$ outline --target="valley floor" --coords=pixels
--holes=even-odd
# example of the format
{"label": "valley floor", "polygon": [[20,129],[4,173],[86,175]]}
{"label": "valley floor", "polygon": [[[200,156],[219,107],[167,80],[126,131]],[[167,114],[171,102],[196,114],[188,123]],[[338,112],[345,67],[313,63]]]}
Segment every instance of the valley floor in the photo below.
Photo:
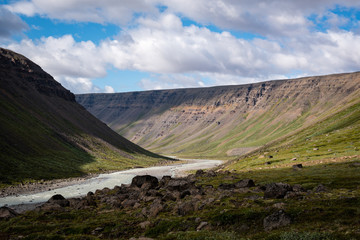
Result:
{"label": "valley floor", "polygon": [[158,184],[150,180],[133,182],[132,186],[100,190],[81,199],[57,200],[50,201],[41,208],[13,218],[0,220],[0,236],[7,236],[13,239],[123,239],[138,238],[142,236],[157,239],[354,239],[360,239],[360,170],[360,157],[344,157],[340,162],[325,162],[300,168],[286,167],[271,169],[256,169],[248,171],[234,171],[223,170],[218,172],[210,171],[206,172],[200,171],[187,177],[178,179],[164,177]]}

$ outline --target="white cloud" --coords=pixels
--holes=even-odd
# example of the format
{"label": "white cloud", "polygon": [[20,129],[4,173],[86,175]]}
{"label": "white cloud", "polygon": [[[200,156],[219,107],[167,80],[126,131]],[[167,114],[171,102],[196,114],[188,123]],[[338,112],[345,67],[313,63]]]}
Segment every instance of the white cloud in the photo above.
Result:
{"label": "white cloud", "polygon": [[20,17],[14,14],[5,8],[1,6],[0,7],[0,38],[5,38],[9,37],[14,34],[20,33],[24,30],[28,30],[28,25],[24,22],[22,21]]}
{"label": "white cloud", "polygon": [[20,43],[14,43],[7,46],[14,51],[20,52],[41,66],[46,71],[57,76],[80,77],[87,78],[104,77],[106,74],[106,63],[103,59],[99,58],[99,54],[97,46],[93,42],[89,41],[76,42],[71,35],[65,35],[59,38],[50,37],[46,38],[44,37],[37,41],[33,41],[29,39],[22,40]]}
{"label": "white cloud", "polygon": [[[8,47],[25,55],[37,63],[75,93],[106,91],[115,92],[109,85],[101,89],[92,84],[91,79],[105,77],[108,69],[113,67],[123,70],[135,70],[152,73],[151,77],[141,80],[140,86],[145,89],[155,89],[193,87],[244,83],[291,76],[298,74],[325,74],[337,72],[357,71],[360,64],[360,36],[348,31],[339,30],[339,26],[347,25],[349,20],[328,11],[338,3],[344,6],[360,6],[360,2],[351,0],[346,1],[328,0],[311,1],[263,0],[258,1],[234,0],[145,0],[107,1],[85,0],[34,0],[16,2],[7,7],[12,11],[31,16],[37,14],[54,19],[73,21],[111,22],[124,25],[122,33],[113,38],[104,39],[97,45],[90,41],[76,42],[70,34],[58,38],[50,37],[33,40],[27,39],[8,45]],[[183,26],[181,17],[187,17],[199,23],[216,25],[222,29],[246,31],[264,36],[266,38],[243,39],[235,37],[230,31],[213,32],[207,28],[193,25]],[[307,18],[311,14],[317,15],[316,20],[328,26],[326,32],[313,32],[314,23]],[[165,5],[169,8],[161,14],[156,7],[157,3]],[[138,17],[134,19],[134,13],[143,13]],[[132,20],[132,24],[125,26]]]}
{"label": "white cloud", "polygon": [[62,84],[62,86],[68,89],[72,92],[77,94],[86,93],[90,93],[101,92],[101,89],[98,87],[94,86],[90,79],[86,78],[78,78],[70,77],[58,76],[54,76],[55,79]]}
{"label": "white cloud", "polygon": [[[249,82],[270,79],[276,76],[288,76],[296,72],[312,74],[325,74],[337,72],[356,71],[360,65],[360,36],[344,31],[329,31],[325,33],[315,33],[288,41],[281,42],[263,39],[246,40],[238,39],[227,32],[218,33],[212,32],[208,29],[195,26],[183,26],[179,18],[172,14],[165,13],[158,20],[144,18],[139,21],[144,24],[128,30],[116,39],[106,39],[96,46],[92,41],[76,42],[72,36],[68,35],[58,38],[51,37],[43,38],[38,41],[24,40],[17,44],[12,44],[7,47],[25,55],[37,63],[48,72],[56,77],[74,92],[95,92],[102,91],[113,92],[111,88],[107,87],[103,90],[93,87],[89,79],[97,78],[106,76],[107,69],[113,67],[123,70],[136,70],[154,73],[152,78],[144,79],[140,82],[140,86],[145,89],[156,89],[190,87],[197,87],[214,83],[223,85]],[[211,79],[210,83],[204,83],[203,78]]]}
{"label": "white cloud", "polygon": [[152,1],[144,0],[123,0],[119,1],[113,0],[109,1],[87,0],[33,0],[29,1],[21,1],[10,4],[8,7],[11,11],[29,16],[33,16],[37,14],[45,16],[54,19],[69,21],[81,21],[85,22],[89,21],[93,22],[102,23],[108,22],[120,24],[125,24],[132,20],[134,13],[145,12],[151,14],[157,12],[157,8]]}
{"label": "white cloud", "polygon": [[162,5],[167,7],[167,12],[182,15],[202,24],[212,24],[224,29],[231,30],[237,30],[245,32],[249,32],[271,37],[303,35],[312,24],[307,18],[310,14],[323,15],[327,10],[337,6],[354,7],[360,7],[360,2],[356,0],[319,0],[315,1],[311,0],[294,1],[282,0],[260,0],[256,1],[242,0],[135,0],[109,1],[87,0],[64,0],[60,1],[56,0],[24,0],[9,4],[7,8],[14,12],[24,14],[28,16],[33,16],[37,14],[53,19],[72,21],[106,23],[112,23],[124,25],[135,19],[134,14],[138,14],[148,16],[158,16],[160,13],[156,6]]}
{"label": "white cloud", "polygon": [[153,75],[152,78],[146,78],[141,80],[139,84],[142,89],[146,90],[150,90],[157,89],[155,90],[166,89],[183,88],[202,87],[206,86],[206,85],[199,74],[190,74],[192,75],[186,74],[156,74],[158,75]]}
{"label": "white cloud", "polygon": [[107,93],[115,93],[115,91],[113,87],[106,85],[104,88],[104,92]]}

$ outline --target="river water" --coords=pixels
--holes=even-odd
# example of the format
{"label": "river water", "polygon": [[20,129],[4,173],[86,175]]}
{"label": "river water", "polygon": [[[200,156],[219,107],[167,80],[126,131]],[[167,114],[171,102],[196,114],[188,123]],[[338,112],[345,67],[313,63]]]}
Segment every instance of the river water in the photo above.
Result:
{"label": "river water", "polygon": [[29,204],[33,205],[45,202],[55,194],[60,194],[67,198],[80,197],[85,195],[90,191],[94,192],[98,189],[102,189],[106,187],[113,188],[122,184],[131,184],[132,178],[138,175],[151,175],[160,179],[163,176],[168,175],[174,177],[178,177],[184,175],[184,172],[193,170],[214,168],[223,162],[219,160],[197,160],[186,160],[188,163],[173,165],[133,169],[100,175],[96,177],[88,179],[80,183],[48,191],[24,195],[11,196],[0,198],[0,207],[4,206],[25,205]]}

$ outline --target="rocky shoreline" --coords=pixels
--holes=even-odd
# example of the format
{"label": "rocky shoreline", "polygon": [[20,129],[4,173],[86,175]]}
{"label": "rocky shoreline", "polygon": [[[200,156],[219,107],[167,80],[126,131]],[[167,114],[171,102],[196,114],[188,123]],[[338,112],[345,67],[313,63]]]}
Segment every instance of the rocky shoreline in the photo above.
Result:
{"label": "rocky shoreline", "polygon": [[23,195],[28,194],[33,194],[41,192],[55,190],[55,189],[73,185],[82,183],[89,179],[93,178],[99,175],[100,174],[89,174],[83,177],[71,178],[64,179],[48,180],[42,180],[35,182],[19,184],[17,185],[6,187],[0,190],[0,198],[11,196]]}

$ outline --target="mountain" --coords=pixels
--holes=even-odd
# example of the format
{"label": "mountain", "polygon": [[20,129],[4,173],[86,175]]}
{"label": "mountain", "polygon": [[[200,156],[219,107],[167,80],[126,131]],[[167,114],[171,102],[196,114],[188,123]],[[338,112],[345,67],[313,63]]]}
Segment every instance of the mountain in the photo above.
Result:
{"label": "mountain", "polygon": [[117,134],[101,121],[97,119],[76,102],[74,94],[64,88],[37,65],[23,56],[8,50],[0,48],[0,184],[10,184],[15,182],[39,179],[47,179],[77,176],[87,173],[128,168],[136,165],[143,166],[154,164],[165,159],[134,144]]}
{"label": "mountain", "polygon": [[225,86],[205,88],[167,90],[106,94],[91,94],[77,95],[76,100],[97,117],[103,121],[116,131],[137,144],[158,153],[187,157],[214,158],[230,159],[258,149],[265,145],[283,139],[324,120],[360,102],[360,72],[353,73],[308,77],[296,79],[270,81],[258,83],[234,86]]}

